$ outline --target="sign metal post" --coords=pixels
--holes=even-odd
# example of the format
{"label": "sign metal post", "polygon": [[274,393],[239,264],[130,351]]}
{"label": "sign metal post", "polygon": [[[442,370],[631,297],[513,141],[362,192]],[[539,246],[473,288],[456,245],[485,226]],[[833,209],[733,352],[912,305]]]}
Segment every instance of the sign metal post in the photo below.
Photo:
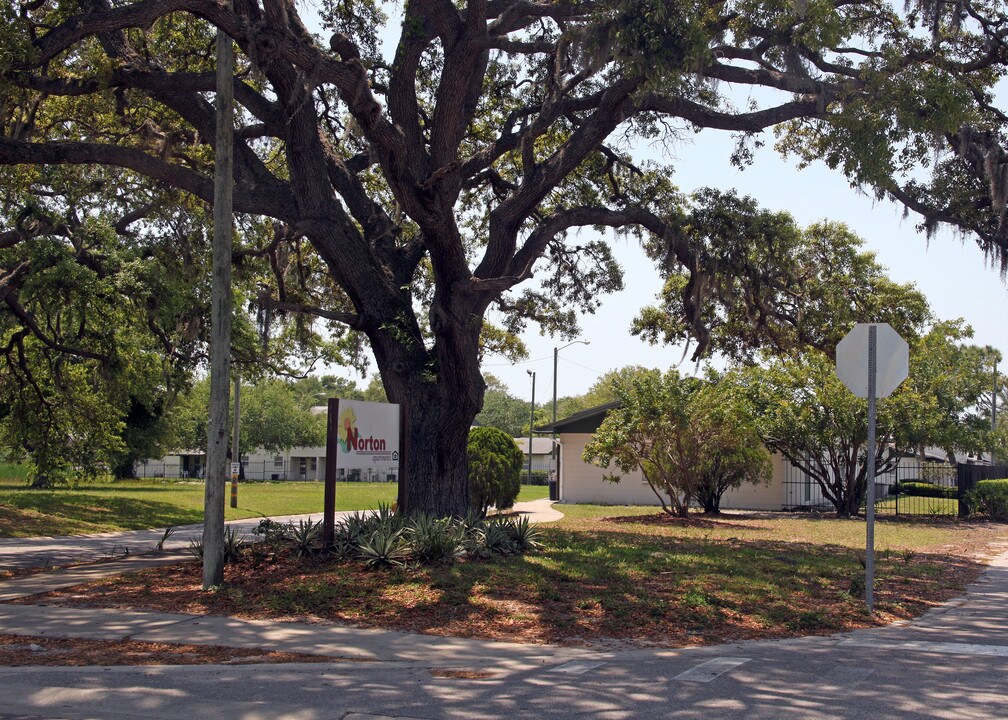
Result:
{"label": "sign metal post", "polygon": [[866,507],[865,600],[869,613],[874,611],[874,582],[875,566],[874,547],[876,435],[876,401],[889,395],[908,376],[909,362],[909,349],[907,344],[892,327],[885,323],[862,323],[855,326],[838,344],[836,350],[836,372],[841,380],[855,396],[866,398],[868,402],[866,462]]}

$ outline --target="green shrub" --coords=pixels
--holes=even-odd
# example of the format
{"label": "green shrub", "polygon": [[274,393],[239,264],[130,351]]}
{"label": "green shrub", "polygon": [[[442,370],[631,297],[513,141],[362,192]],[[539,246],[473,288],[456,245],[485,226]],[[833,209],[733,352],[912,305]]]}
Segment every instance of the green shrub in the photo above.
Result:
{"label": "green shrub", "polygon": [[527,468],[526,464],[520,475],[522,484],[524,483],[536,486],[544,486],[548,484],[549,480],[549,472],[546,470],[537,470],[533,469],[531,473],[531,482],[529,482]]}
{"label": "green shrub", "polygon": [[912,481],[898,483],[898,492],[903,495],[911,496],[928,497],[955,499],[957,496],[957,488],[953,487],[937,485],[929,482]]}
{"label": "green shrub", "polygon": [[522,517],[518,519],[509,520],[508,529],[514,547],[517,553],[524,553],[539,547],[541,543],[541,532],[538,527],[532,525],[527,517]]}
{"label": "green shrub", "polygon": [[494,506],[499,510],[510,508],[514,503],[520,491],[520,474],[524,456],[513,440],[507,433],[492,427],[477,427],[470,431],[467,448],[469,467],[469,490],[471,507],[485,515],[490,506]]}
{"label": "green shrub", "polygon": [[1000,521],[1008,521],[1008,479],[991,479],[979,481],[974,488],[967,496],[968,504],[974,514],[982,514],[991,520]]}
{"label": "green shrub", "polygon": [[[236,528],[230,525],[225,525],[223,542],[224,546],[224,565],[229,564],[240,559],[249,544],[245,535]],[[202,537],[191,537],[187,550],[197,560],[202,561],[204,554],[204,546]]]}

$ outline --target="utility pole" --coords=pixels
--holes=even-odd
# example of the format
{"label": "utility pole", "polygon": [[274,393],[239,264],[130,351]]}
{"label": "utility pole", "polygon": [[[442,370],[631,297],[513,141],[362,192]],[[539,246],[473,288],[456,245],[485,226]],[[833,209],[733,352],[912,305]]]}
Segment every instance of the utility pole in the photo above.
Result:
{"label": "utility pole", "polygon": [[991,404],[991,427],[992,435],[991,439],[992,445],[990,449],[990,462],[993,466],[996,460],[996,448],[997,442],[993,435],[996,428],[996,419],[999,378],[997,368],[997,356],[995,355],[993,361],[993,374]]}
{"label": "utility pole", "polygon": [[234,63],[232,39],[218,28],[217,37],[215,176],[213,215],[213,255],[211,333],[211,382],[207,458],[205,477],[205,498],[203,540],[203,588],[208,589],[222,584],[224,579],[224,493],[227,465],[229,392],[230,386],[231,313],[232,198],[233,190],[233,67]]}
{"label": "utility pole", "polygon": [[996,429],[996,422],[997,400],[999,378],[997,368],[997,358],[994,359],[993,374],[992,397],[991,426],[992,431]]}
{"label": "utility pole", "polygon": [[238,483],[241,473],[241,460],[239,444],[240,422],[240,393],[241,381],[240,374],[235,372],[234,389],[233,427],[232,440],[232,450],[231,454],[232,460],[231,485],[230,507],[238,508]]}

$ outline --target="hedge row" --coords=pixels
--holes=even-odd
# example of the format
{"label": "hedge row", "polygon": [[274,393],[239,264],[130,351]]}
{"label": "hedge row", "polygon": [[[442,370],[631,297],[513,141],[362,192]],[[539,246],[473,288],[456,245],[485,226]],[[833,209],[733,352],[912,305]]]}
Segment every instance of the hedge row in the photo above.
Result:
{"label": "hedge row", "polygon": [[930,497],[956,499],[958,491],[956,487],[951,487],[938,485],[927,482],[915,481],[899,482],[896,487],[899,494],[910,496]]}
{"label": "hedge row", "polygon": [[1008,521],[1008,479],[990,479],[979,481],[967,497],[969,506],[974,514],[981,514],[995,521]]}

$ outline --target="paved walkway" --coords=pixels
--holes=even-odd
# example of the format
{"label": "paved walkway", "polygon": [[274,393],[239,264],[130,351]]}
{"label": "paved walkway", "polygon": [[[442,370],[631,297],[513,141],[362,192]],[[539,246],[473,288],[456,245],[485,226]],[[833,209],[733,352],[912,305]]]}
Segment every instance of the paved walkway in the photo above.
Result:
{"label": "paved walkway", "polygon": [[[85,562],[93,563],[152,553],[163,537],[164,529],[150,529],[86,535],[21,538],[0,538],[0,569],[31,569],[56,567]],[[548,522],[561,519],[563,514],[553,509],[548,498],[515,504],[515,511],[529,517],[532,522]],[[163,544],[163,551],[184,552],[191,539],[202,537],[202,523],[176,527],[174,533]],[[322,512],[308,514],[272,517],[278,522],[321,521]],[[250,533],[263,518],[255,517],[226,523],[244,533]],[[354,512],[343,511],[336,513],[337,520]]]}

